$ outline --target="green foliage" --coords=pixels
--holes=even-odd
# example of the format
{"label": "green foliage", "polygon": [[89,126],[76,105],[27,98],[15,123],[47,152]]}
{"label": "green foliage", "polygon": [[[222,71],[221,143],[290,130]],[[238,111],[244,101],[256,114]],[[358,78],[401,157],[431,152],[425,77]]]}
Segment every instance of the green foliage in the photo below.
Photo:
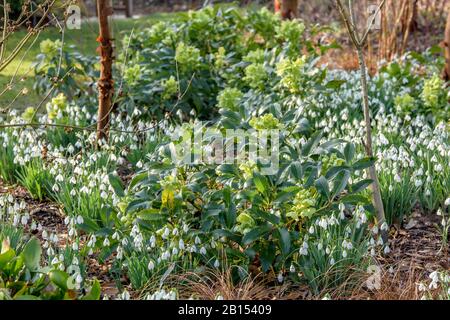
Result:
{"label": "green foliage", "polygon": [[389,174],[386,170],[379,173],[379,178],[386,220],[389,225],[395,223],[401,225],[403,221],[403,219],[411,213],[413,208],[416,203],[418,194],[418,189],[415,185],[413,178],[413,172],[407,169],[406,169],[401,172],[401,177],[399,173],[395,174]]}
{"label": "green foliage", "polygon": [[17,178],[16,174],[19,167],[16,163],[14,159],[14,146],[17,142],[17,138],[12,135],[7,131],[4,137],[0,136],[0,144],[1,148],[0,157],[0,178],[7,182],[12,184],[16,182]]}
{"label": "green foliage", "polygon": [[[119,67],[126,76],[139,68],[139,76],[125,77],[122,102],[130,114],[138,107],[145,117],[155,117],[161,120],[166,113],[176,115],[179,120],[185,120],[194,116],[200,119],[210,119],[216,115],[216,104],[221,108],[227,108],[238,102],[238,92],[227,91],[229,86],[238,88],[245,84],[255,89],[264,90],[270,76],[267,63],[267,53],[273,51],[277,54],[297,54],[304,43],[304,25],[296,21],[285,22],[265,9],[255,12],[243,13],[235,8],[221,9],[217,7],[208,7],[199,11],[194,11],[172,23],[158,23],[130,38],[125,38],[124,43],[130,42],[130,54],[119,58]],[[259,36],[263,37],[264,41],[260,41]],[[276,22],[272,27],[270,22]]]}
{"label": "green foliage", "polygon": [[17,254],[15,250],[11,248],[8,241],[3,241],[0,256],[0,300],[58,300],[62,299],[73,300],[78,298],[83,299],[98,300],[100,297],[100,284],[95,280],[91,289],[88,293],[82,296],[75,290],[74,279],[65,272],[41,267],[40,263],[41,257],[41,247],[39,242],[36,238],[32,238],[24,247],[21,253]]}
{"label": "green foliage", "polygon": [[56,95],[61,92],[66,96],[72,98],[77,97],[85,101],[92,101],[91,95],[85,93],[92,92],[92,87],[98,79],[99,73],[95,68],[96,63],[98,59],[95,55],[91,56],[85,56],[76,51],[74,46],[66,48],[60,40],[54,40],[46,39],[40,43],[41,53],[37,55],[36,60],[33,64],[35,75],[34,89],[40,94],[45,95],[51,88],[56,87],[51,91]]}
{"label": "green foliage", "polygon": [[45,166],[39,159],[34,159],[18,169],[17,177],[19,182],[29,191],[33,198],[40,200],[43,200],[44,198],[48,198],[51,193],[52,181],[53,179],[47,168]]}

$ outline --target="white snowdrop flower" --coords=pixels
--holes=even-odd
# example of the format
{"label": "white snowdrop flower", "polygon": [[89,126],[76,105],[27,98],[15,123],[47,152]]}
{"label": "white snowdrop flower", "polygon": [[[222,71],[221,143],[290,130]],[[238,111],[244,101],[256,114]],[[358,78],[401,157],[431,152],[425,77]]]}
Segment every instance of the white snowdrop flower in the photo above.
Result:
{"label": "white snowdrop flower", "polygon": [[42,233],[42,238],[45,240],[49,239],[48,238],[48,234],[46,230],[45,229]]}
{"label": "white snowdrop flower", "polygon": [[69,154],[73,154],[73,153],[75,150],[73,146],[71,145],[73,144],[69,144],[68,148],[67,149],[67,150]]}
{"label": "white snowdrop flower", "polygon": [[445,201],[445,206],[450,206],[450,198],[447,198]]}
{"label": "white snowdrop flower", "polygon": [[54,184],[52,188],[52,190],[56,193],[60,192],[58,191],[60,190],[58,185],[56,184]]}
{"label": "white snowdrop flower", "polygon": [[170,258],[170,253],[169,251],[165,251],[161,256],[162,261],[163,260],[166,260]]}
{"label": "white snowdrop flower", "polygon": [[118,240],[119,239],[119,235],[117,231],[113,233],[112,238],[114,240]]}
{"label": "white snowdrop flower", "polygon": [[319,251],[323,249],[323,245],[320,241],[317,246],[317,247]]}
{"label": "white snowdrop flower", "polygon": [[416,179],[415,182],[414,181],[416,187],[420,187],[422,185],[422,181],[420,179]]}
{"label": "white snowdrop flower", "polygon": [[69,224],[70,220],[70,219],[67,215],[64,220],[64,224],[67,225]]}
{"label": "white snowdrop flower", "polygon": [[442,216],[442,212],[441,208],[439,208],[436,213],[438,216]]}
{"label": "white snowdrop flower", "polygon": [[64,181],[64,177],[60,174],[56,176],[55,179],[57,182],[61,182]]}
{"label": "white snowdrop flower", "polygon": [[442,165],[440,163],[436,165],[435,168],[436,172],[441,172],[443,169]]}
{"label": "white snowdrop flower", "polygon": [[92,235],[88,243],[89,248],[90,247],[94,247],[97,240],[95,235]]}
{"label": "white snowdrop flower", "polygon": [[179,233],[177,228],[174,228],[172,232],[172,235],[177,236],[178,234]]}
{"label": "white snowdrop flower", "polygon": [[431,194],[431,190],[427,188],[425,191],[425,196],[430,196]]}
{"label": "white snowdrop flower", "polygon": [[361,223],[365,224],[367,221],[367,217],[365,212],[362,212],[360,216],[360,219]]}
{"label": "white snowdrop flower", "polygon": [[383,231],[387,231],[389,228],[387,223],[385,222],[384,222],[381,227],[382,232]]}
{"label": "white snowdrop flower", "polygon": [[55,265],[59,263],[59,261],[57,257],[54,257],[51,262],[52,265]]}
{"label": "white snowdrop flower", "polygon": [[102,191],[100,195],[101,198],[103,199],[107,199],[108,197],[108,196],[107,192],[103,191]]}
{"label": "white snowdrop flower", "polygon": [[343,250],[342,254],[343,258],[346,258],[347,256],[347,251],[345,250]]}
{"label": "white snowdrop flower", "polygon": [[170,232],[169,228],[166,227],[164,230],[163,235],[162,233],[162,238],[165,239],[169,236]]}
{"label": "white snowdrop flower", "polygon": [[53,256],[54,254],[54,249],[51,247],[50,246],[47,250],[47,255],[49,256]]}
{"label": "white snowdrop flower", "polygon": [[328,246],[325,251],[328,256],[331,252],[330,248]]}
{"label": "white snowdrop flower", "polygon": [[122,247],[119,246],[117,249],[117,253],[116,257],[119,261],[120,260],[123,258],[123,251]]}
{"label": "white snowdrop flower", "polygon": [[103,246],[108,247],[110,246],[110,242],[108,238],[106,237],[103,242]]}
{"label": "white snowdrop flower", "polygon": [[36,222],[34,221],[33,221],[30,227],[32,231],[35,231],[37,228]]}
{"label": "white snowdrop flower", "polygon": [[19,224],[20,216],[18,215],[14,215],[13,222],[13,226],[15,226],[15,227]]}
{"label": "white snowdrop flower", "polygon": [[219,260],[217,258],[214,263],[214,267],[217,268],[219,268],[220,264]]}
{"label": "white snowdrop flower", "polygon": [[143,166],[143,165],[142,161],[138,161],[136,164],[137,169],[138,168],[142,168]]}
{"label": "white snowdrop flower", "polygon": [[445,227],[447,223],[444,217],[443,219],[442,217],[441,224],[444,228]]}
{"label": "white snowdrop flower", "polygon": [[330,264],[333,265],[335,264],[335,259],[332,257],[330,261]]}
{"label": "white snowdrop flower", "polygon": [[78,249],[78,245],[75,241],[72,245],[72,249],[75,251],[79,250]]}
{"label": "white snowdrop flower", "polygon": [[205,247],[201,247],[200,251],[200,255],[201,254],[205,255],[207,252],[206,253],[206,248]]}
{"label": "white snowdrop flower", "polygon": [[395,173],[394,180],[399,183],[400,181],[401,183],[401,178],[399,174],[397,173],[396,175]]}
{"label": "white snowdrop flower", "polygon": [[387,254],[391,253],[390,252],[390,249],[388,245],[386,245],[384,249],[384,253]]}
{"label": "white snowdrop flower", "polygon": [[28,220],[26,216],[25,215],[21,217],[21,224],[25,226],[26,225]]}
{"label": "white snowdrop flower", "polygon": [[319,222],[319,226],[323,228],[324,229],[326,229],[328,225],[327,220],[325,218],[321,218]]}
{"label": "white snowdrop flower", "polygon": [[312,225],[309,229],[309,233],[312,234],[314,233],[314,228]]}
{"label": "white snowdrop flower", "polygon": [[77,224],[83,224],[84,222],[84,220],[82,216],[80,215],[78,215],[77,218]]}
{"label": "white snowdrop flower", "polygon": [[434,282],[439,282],[439,276],[437,271],[432,271],[434,272],[430,273],[429,278]]}
{"label": "white snowdrop flower", "polygon": [[370,252],[371,256],[375,256],[376,254],[375,249],[373,248],[371,248]]}
{"label": "white snowdrop flower", "polygon": [[186,233],[189,231],[189,226],[186,224],[184,224],[183,227],[183,232]]}
{"label": "white snowdrop flower", "polygon": [[278,282],[281,283],[283,282],[284,278],[282,273],[280,272],[277,277]]}
{"label": "white snowdrop flower", "polygon": [[422,176],[424,172],[423,169],[423,167],[420,167],[416,174],[418,176]]}
{"label": "white snowdrop flower", "polygon": [[201,241],[199,237],[197,236],[196,235],[194,242],[196,244],[201,244]]}
{"label": "white snowdrop flower", "polygon": [[174,256],[178,255],[178,251],[179,252],[177,248],[175,246],[172,250],[172,255]]}
{"label": "white snowdrop flower", "polygon": [[155,267],[155,265],[153,261],[151,259],[148,265],[148,268],[151,272]]}
{"label": "white snowdrop flower", "polygon": [[180,238],[178,246],[180,250],[184,250],[185,248],[184,241],[181,239]]}
{"label": "white snowdrop flower", "polygon": [[378,231],[378,226],[375,225],[372,229],[372,233],[375,235],[377,235],[379,230]]}
{"label": "white snowdrop flower", "polygon": [[308,246],[307,242],[303,242],[303,243],[300,249],[299,250],[299,254],[301,255],[305,255],[305,257],[308,253]]}
{"label": "white snowdrop flower", "polygon": [[289,269],[291,273],[294,273],[296,270],[294,266],[294,265],[291,264],[290,267],[290,269]]}
{"label": "white snowdrop flower", "polygon": [[122,300],[130,300],[131,297],[130,296],[129,292],[126,290],[124,290],[120,296]]}
{"label": "white snowdrop flower", "polygon": [[377,241],[377,245],[382,246],[384,243],[382,237],[379,237]]}

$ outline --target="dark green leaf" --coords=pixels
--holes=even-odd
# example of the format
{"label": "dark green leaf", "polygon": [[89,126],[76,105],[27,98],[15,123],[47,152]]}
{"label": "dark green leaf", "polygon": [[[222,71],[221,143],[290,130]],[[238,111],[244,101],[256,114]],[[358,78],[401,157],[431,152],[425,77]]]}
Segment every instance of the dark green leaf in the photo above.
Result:
{"label": "dark green leaf", "polygon": [[327,179],[325,177],[321,176],[316,180],[315,185],[318,191],[327,199],[329,199],[330,195],[329,187]]}
{"label": "dark green leaf", "polygon": [[124,197],[125,196],[123,187],[122,182],[119,177],[113,174],[110,174],[108,175],[109,181],[116,195],[120,197]]}
{"label": "dark green leaf", "polygon": [[271,227],[266,225],[267,226],[263,226],[257,227],[253,229],[244,235],[242,239],[242,244],[244,245],[248,245],[252,243],[258,239],[261,238],[271,230]]}
{"label": "dark green leaf", "polygon": [[22,255],[24,262],[26,266],[30,271],[34,271],[38,269],[39,267],[42,250],[41,247],[39,240],[35,238],[32,238],[25,246],[23,250]]}

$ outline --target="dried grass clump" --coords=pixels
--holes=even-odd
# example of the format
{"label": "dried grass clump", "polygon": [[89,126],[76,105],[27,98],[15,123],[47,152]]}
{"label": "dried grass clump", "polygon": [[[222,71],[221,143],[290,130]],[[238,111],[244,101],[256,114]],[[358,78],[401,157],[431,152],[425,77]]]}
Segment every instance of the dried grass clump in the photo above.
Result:
{"label": "dried grass clump", "polygon": [[411,265],[406,268],[403,264],[400,263],[396,265],[386,266],[379,266],[381,270],[380,285],[379,289],[369,289],[366,283],[370,275],[366,273],[357,275],[353,275],[353,280],[359,276],[359,285],[349,291],[346,282],[328,294],[334,299],[363,300],[419,300],[421,295],[418,289],[418,284],[426,278],[423,270],[418,269]]}

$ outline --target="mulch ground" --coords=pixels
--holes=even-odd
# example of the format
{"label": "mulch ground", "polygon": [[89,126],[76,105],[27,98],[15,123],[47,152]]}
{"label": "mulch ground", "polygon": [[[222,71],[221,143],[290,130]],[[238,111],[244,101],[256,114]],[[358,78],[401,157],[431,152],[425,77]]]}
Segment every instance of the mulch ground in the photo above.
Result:
{"label": "mulch ground", "polygon": [[414,212],[411,216],[405,226],[401,229],[395,231],[391,238],[391,253],[385,257],[386,264],[397,264],[403,272],[411,269],[411,265],[416,270],[430,273],[436,270],[450,270],[450,262],[449,249],[441,248],[442,239],[438,229],[442,218],[434,214],[430,214],[424,215],[418,212]]}

